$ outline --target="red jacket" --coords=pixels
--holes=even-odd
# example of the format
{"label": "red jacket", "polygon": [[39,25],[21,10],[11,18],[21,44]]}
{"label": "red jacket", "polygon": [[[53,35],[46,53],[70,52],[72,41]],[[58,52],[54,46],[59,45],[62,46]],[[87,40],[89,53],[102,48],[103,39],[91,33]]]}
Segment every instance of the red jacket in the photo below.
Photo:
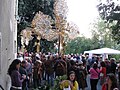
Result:
{"label": "red jacket", "polygon": [[101,67],[100,69],[100,73],[103,73],[105,75],[102,77],[106,77],[106,67]]}

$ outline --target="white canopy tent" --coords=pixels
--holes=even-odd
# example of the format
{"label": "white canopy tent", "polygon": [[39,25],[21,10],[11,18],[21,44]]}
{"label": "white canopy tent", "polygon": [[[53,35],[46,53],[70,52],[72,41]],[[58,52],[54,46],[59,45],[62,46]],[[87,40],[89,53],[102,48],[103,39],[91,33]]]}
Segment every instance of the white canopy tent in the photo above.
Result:
{"label": "white canopy tent", "polygon": [[98,49],[87,51],[83,52],[85,53],[89,53],[96,54],[120,54],[120,51],[108,48],[100,48],[102,49]]}
{"label": "white canopy tent", "polygon": [[113,54],[120,54],[120,51],[118,50],[116,50],[108,48],[103,48],[99,49],[92,50],[88,51],[85,51],[84,54],[88,53],[90,57],[91,56],[93,55],[91,54],[99,54],[103,55],[103,60],[106,58],[108,58],[108,55]]}

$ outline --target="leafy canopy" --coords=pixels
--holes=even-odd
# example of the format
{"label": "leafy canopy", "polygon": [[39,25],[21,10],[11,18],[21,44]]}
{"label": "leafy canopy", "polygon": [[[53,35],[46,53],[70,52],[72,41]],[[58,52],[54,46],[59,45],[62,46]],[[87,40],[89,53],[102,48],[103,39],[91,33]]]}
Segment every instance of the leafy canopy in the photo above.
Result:
{"label": "leafy canopy", "polygon": [[109,24],[110,28],[112,28],[113,39],[114,38],[119,44],[120,42],[120,36],[119,38],[120,34],[120,0],[106,0],[106,3],[105,0],[100,0],[100,4],[97,6],[98,8],[99,13],[103,20],[104,18],[105,22],[107,22]]}

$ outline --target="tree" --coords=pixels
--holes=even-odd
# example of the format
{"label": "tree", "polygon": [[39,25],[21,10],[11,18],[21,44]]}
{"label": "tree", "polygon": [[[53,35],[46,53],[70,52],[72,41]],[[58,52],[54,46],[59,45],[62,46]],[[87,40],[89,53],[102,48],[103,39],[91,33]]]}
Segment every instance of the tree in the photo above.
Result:
{"label": "tree", "polygon": [[[118,43],[112,38],[112,32],[111,28],[109,28],[108,24],[104,22],[105,21],[99,18],[97,22],[93,23],[92,34],[92,39],[91,37],[93,47],[94,49],[103,48],[107,47],[110,48],[118,50],[120,50],[120,44],[116,44]],[[109,57],[114,57],[118,59],[119,59],[119,55],[109,55]]]}
{"label": "tree", "polygon": [[19,16],[18,24],[18,29],[17,33],[18,35],[17,40],[18,38],[18,43],[17,43],[20,48],[21,46],[21,42],[20,44],[21,40],[21,34],[20,36],[21,31],[27,27],[31,27],[31,23],[34,17],[37,12],[42,11],[43,13],[48,15],[52,17],[50,18],[54,18],[54,14],[53,10],[54,6],[53,7],[54,3],[54,0],[19,0],[18,5],[18,18]]}
{"label": "tree", "polygon": [[54,22],[52,18],[48,15],[43,14],[40,10],[38,13],[37,12],[32,21],[33,32],[34,31],[38,36],[39,34],[40,38],[47,39],[45,40],[52,41],[58,38],[58,33],[56,31],[52,30],[51,26],[53,23]]}
{"label": "tree", "polygon": [[106,0],[106,2],[103,1],[105,0],[100,0],[100,4],[97,6],[98,8],[99,13],[103,20],[104,18],[105,22],[107,22],[112,30],[112,34],[114,35],[112,35],[115,40],[119,43],[120,43],[120,36],[119,38],[120,34],[120,0]]}
{"label": "tree", "polygon": [[66,28],[66,32],[68,36],[69,40],[70,38],[71,40],[76,38],[77,37],[78,37],[79,32],[79,28],[76,24],[72,22],[68,22]]}
{"label": "tree", "polygon": [[44,13],[45,14],[49,15],[53,18],[54,17],[53,10],[54,0],[19,0],[18,5],[18,13],[20,20],[19,24],[18,25],[18,33],[20,29],[21,30],[22,30],[28,26],[32,25],[31,24],[31,20],[32,21],[36,13],[40,11]]}
{"label": "tree", "polygon": [[[44,47],[41,47],[47,48],[46,45],[43,44],[47,43],[48,45],[47,41],[53,41],[53,45],[54,44],[54,40],[59,40],[61,45],[58,45],[64,47],[65,45],[65,38],[67,34],[70,37],[68,38],[72,38],[72,39],[76,37],[78,33],[78,28],[75,24],[71,23],[68,25],[66,20],[67,12],[67,5],[66,0],[36,0],[31,2],[27,2],[27,0],[23,1],[21,0],[19,3],[19,11],[20,23],[18,25],[18,32],[20,32],[25,28],[32,27],[32,31],[31,36],[32,34],[32,41],[30,37],[30,41],[28,40],[29,41],[27,49],[30,50],[32,50],[28,48],[32,48],[35,44],[35,46],[39,44],[40,44],[39,41],[44,45],[40,45]],[[55,29],[52,29],[52,25],[56,26],[55,27]],[[30,5],[28,5],[32,3],[34,4]],[[35,50],[33,47],[33,51]],[[42,2],[41,3],[41,4],[38,3]],[[52,5],[52,6],[49,5],[53,4]],[[47,10],[46,7],[48,8]],[[40,39],[37,38],[39,37]],[[54,1],[54,3],[52,2]],[[46,6],[50,6],[48,7]],[[52,15],[51,13],[52,11]],[[42,43],[41,41],[42,39]],[[42,49],[44,50],[46,49]],[[48,48],[47,50],[49,50]],[[42,6],[39,6],[40,5]],[[43,43],[44,42],[46,43]]]}
{"label": "tree", "polygon": [[[49,46],[50,46],[52,42],[49,42],[52,41],[54,42],[57,38],[58,40],[58,33],[56,31],[52,30],[51,26],[53,23],[53,19],[48,15],[43,14],[40,10],[38,13],[37,12],[32,21],[32,25],[31,25],[33,29],[32,31],[40,38],[36,40],[38,40],[39,41],[34,43],[37,45],[34,45],[38,47],[38,48],[42,47],[40,48],[46,48],[46,50],[44,49],[41,50],[46,52],[47,50],[50,51],[49,48]],[[48,41],[49,43],[49,45],[48,45],[44,45],[47,43],[48,44]],[[41,49],[37,49],[37,52],[39,52],[39,50]]]}
{"label": "tree", "polygon": [[65,27],[67,20],[66,22],[66,17],[68,8],[67,5],[66,0],[56,0],[54,4],[54,10],[55,20],[55,24],[56,32],[58,32],[58,53],[62,53],[63,55],[64,51],[64,44],[65,46],[64,42],[65,32]]}
{"label": "tree", "polygon": [[108,24],[106,23],[100,18],[99,17],[98,21],[93,24],[93,27],[91,31],[92,31],[92,40],[94,41],[94,45],[95,43],[97,47],[95,48],[99,47],[98,48],[108,47],[111,48],[111,47],[113,44],[114,40],[112,38],[111,33],[111,29],[108,29],[110,28],[106,25]]}
{"label": "tree", "polygon": [[92,47],[93,43],[92,45],[92,40],[88,38],[82,37],[78,37],[72,40],[69,41],[71,42],[68,42],[65,48],[65,52],[66,54],[75,53],[73,54],[80,53],[78,54],[83,53],[85,53],[83,52],[87,50],[94,49]]}

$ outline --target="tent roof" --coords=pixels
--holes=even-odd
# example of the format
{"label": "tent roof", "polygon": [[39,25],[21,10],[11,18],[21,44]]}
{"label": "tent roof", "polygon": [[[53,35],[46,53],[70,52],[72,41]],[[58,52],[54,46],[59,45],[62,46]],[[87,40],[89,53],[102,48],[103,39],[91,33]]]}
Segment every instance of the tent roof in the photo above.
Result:
{"label": "tent roof", "polygon": [[83,52],[85,53],[98,54],[120,54],[120,51],[108,48],[100,48],[102,49],[98,49],[87,51]]}

